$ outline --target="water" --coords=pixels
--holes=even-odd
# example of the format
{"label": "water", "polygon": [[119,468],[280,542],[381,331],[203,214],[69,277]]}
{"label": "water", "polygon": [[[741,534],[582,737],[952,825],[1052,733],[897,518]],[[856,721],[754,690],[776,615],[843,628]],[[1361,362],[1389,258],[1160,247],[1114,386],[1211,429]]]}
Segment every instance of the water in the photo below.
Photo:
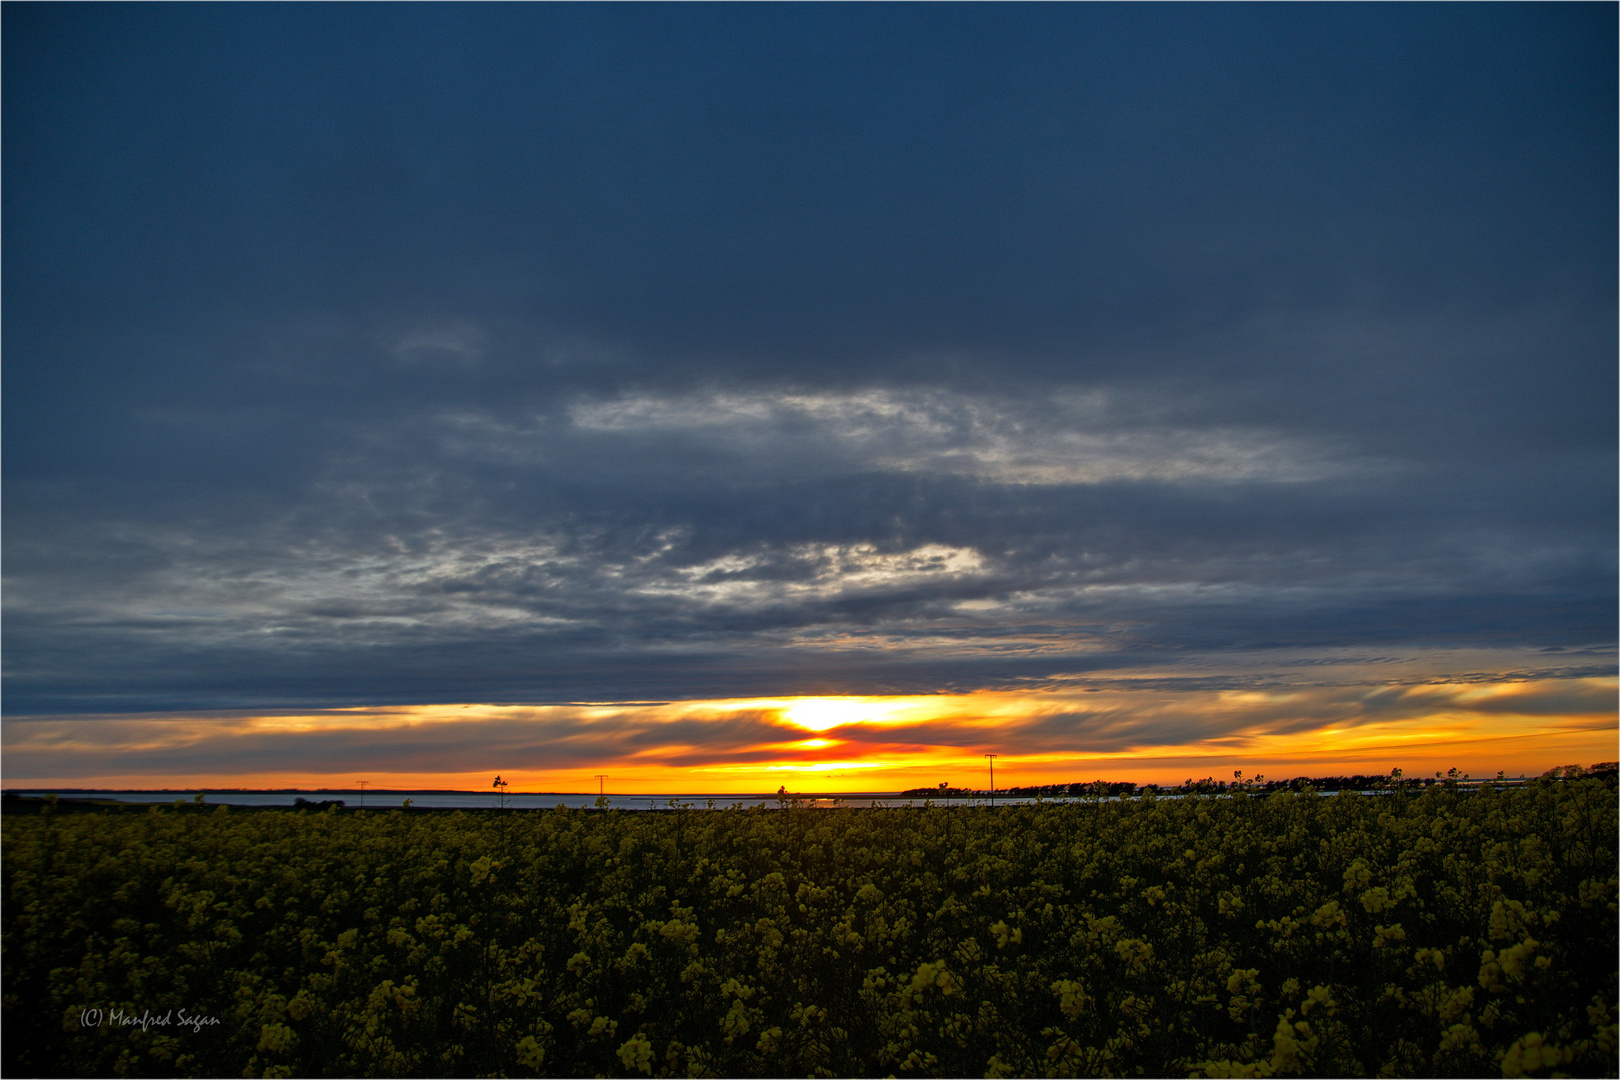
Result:
{"label": "water", "polygon": [[[250,807],[292,807],[298,797],[314,803],[340,798],[347,808],[385,809],[398,808],[409,798],[417,809],[498,810],[502,800],[493,792],[328,789],[324,790],[242,791],[209,791],[205,789],[205,804]],[[722,810],[737,807],[777,807],[778,795],[607,795],[610,809],[640,811],[679,808]],[[929,800],[923,797],[902,797],[891,791],[824,796],[790,795],[802,807],[890,808],[921,807]],[[190,804],[199,789],[160,791],[112,791],[88,789],[53,789],[63,799],[97,799],[136,804],[167,805],[179,800]],[[506,809],[528,810],[557,808],[594,809],[597,796],[571,793],[507,793],[504,803]],[[998,797],[993,802],[997,806],[1044,804],[1089,804],[1099,801],[1090,797]],[[934,806],[990,806],[987,796],[935,800]],[[20,796],[38,798],[53,793],[52,789],[17,789]],[[1389,790],[1357,791],[1367,797],[1393,794]],[[1158,793],[1158,799],[1183,799],[1182,794]],[[1100,802],[1117,802],[1121,796],[1104,796]],[[1318,791],[1319,796],[1336,795],[1337,791]]]}
{"label": "water", "polygon": [[[501,800],[494,792],[369,790],[210,791],[205,789],[205,804],[250,807],[291,807],[298,797],[313,803],[340,798],[347,808],[387,809],[400,807],[409,798],[415,808],[483,810],[500,808]],[[705,794],[644,796],[616,794],[607,796],[610,808],[620,810],[668,810],[671,803],[696,809],[744,807],[777,807],[777,795],[709,795]],[[186,791],[116,791],[55,789],[54,793],[65,799],[102,799],[135,804],[165,805],[180,800],[190,805],[199,788]],[[921,807],[925,798],[903,798],[890,791],[826,796],[793,796],[802,807]],[[503,801],[506,809],[594,808],[598,796],[568,793],[508,793]],[[988,798],[938,800],[935,805],[969,806],[988,805]],[[998,798],[995,805],[1034,804],[1035,798]],[[19,795],[38,798],[53,793],[51,789],[17,790]],[[1044,802],[1078,802],[1086,800],[1047,798]]]}

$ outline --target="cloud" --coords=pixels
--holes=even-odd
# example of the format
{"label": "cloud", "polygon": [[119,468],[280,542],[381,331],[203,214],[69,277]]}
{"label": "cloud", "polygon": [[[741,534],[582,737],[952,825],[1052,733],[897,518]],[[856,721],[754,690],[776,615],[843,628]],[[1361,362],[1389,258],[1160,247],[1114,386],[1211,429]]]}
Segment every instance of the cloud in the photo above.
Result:
{"label": "cloud", "polygon": [[1469,738],[1476,741],[1539,730],[1550,738],[1585,735],[1588,754],[1614,731],[1613,677],[1416,686],[1369,683],[1328,687],[1301,685],[1263,690],[1153,689],[984,693],[893,698],[721,700],[619,705],[421,707],[332,711],[310,714],[12,720],[5,729],[8,783],[89,780],[160,783],[235,773],[258,783],[321,783],[325,777],[360,772],[383,777],[502,773],[532,785],[573,783],[601,771],[671,783],[701,775],[730,776],[729,789],[768,790],[772,770],[838,770],[858,774],[864,788],[901,787],[908,769],[965,767],[986,752],[999,753],[1005,767],[1066,780],[1104,760],[1146,771],[1165,753],[1256,756],[1284,743],[1306,765],[1363,748],[1411,756]]}
{"label": "cloud", "polygon": [[[4,672],[7,716],[311,711],[358,707],[1034,690],[1264,692],[1302,685],[1304,667],[1352,656],[1401,656],[1401,686],[1549,669],[1538,649],[1595,649],[1568,673],[1612,672],[1615,633],[1614,334],[1614,63],[1609,9],[1295,9],[1279,20],[1215,8],[1168,21],[1083,7],[910,12],[851,8],[830,22],[795,8],[740,10],[718,20],[673,8],[610,16],[556,9],[375,9],[354,26],[324,9],[8,8]],[[1137,702],[1126,712],[1075,704],[1061,722],[1109,746],[1197,734],[1198,717]],[[1371,704],[1321,697],[1302,716],[1351,715]]]}
{"label": "cloud", "polygon": [[1345,470],[1377,468],[1376,461],[1347,462],[1343,451],[1283,434],[1229,427],[1186,427],[1123,414],[1106,393],[1059,392],[1041,400],[1002,400],[936,388],[850,392],[717,391],[673,396],[638,394],[576,404],[568,415],[574,429],[662,441],[685,439],[712,447],[711,453],[745,459],[762,446],[773,447],[775,460],[807,453],[826,468],[969,476],[997,484],[1084,484],[1144,480],[1315,480]]}
{"label": "cloud", "polygon": [[390,351],[401,365],[447,364],[469,367],[479,364],[487,349],[487,331],[476,322],[464,320],[418,327],[399,336],[391,343]]}

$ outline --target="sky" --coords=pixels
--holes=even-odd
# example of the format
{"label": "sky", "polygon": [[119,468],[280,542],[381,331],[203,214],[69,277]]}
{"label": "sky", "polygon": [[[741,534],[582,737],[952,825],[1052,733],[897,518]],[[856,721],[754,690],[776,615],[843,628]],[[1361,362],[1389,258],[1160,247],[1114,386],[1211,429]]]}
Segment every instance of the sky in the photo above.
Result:
{"label": "sky", "polygon": [[3,780],[8,786],[381,785],[587,791],[599,772],[624,793],[983,787],[995,752],[998,784],[1440,770],[1515,774],[1616,755],[1616,9],[1611,5],[73,5],[6,3],[3,19]]}

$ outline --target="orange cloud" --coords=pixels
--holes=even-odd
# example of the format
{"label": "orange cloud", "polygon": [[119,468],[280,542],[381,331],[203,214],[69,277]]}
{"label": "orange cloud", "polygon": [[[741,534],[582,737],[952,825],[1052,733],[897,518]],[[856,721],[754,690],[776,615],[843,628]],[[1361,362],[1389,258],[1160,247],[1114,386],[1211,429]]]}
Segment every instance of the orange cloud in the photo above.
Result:
{"label": "orange cloud", "polygon": [[362,778],[379,787],[482,789],[498,771],[517,791],[594,791],[594,774],[608,773],[610,789],[628,794],[725,793],[773,791],[868,792],[938,785],[986,787],[985,753],[996,753],[997,786],[1108,779],[1171,783],[1193,776],[1229,776],[1233,768],[1275,776],[1404,770],[1410,775],[1456,767],[1477,775],[1537,773],[1555,765],[1616,758],[1614,678],[1295,686],[1234,690],[1087,688],[882,697],[846,696],[553,706],[418,706],[279,715],[159,716],[8,720],[3,729],[7,786],[208,787],[350,786]]}

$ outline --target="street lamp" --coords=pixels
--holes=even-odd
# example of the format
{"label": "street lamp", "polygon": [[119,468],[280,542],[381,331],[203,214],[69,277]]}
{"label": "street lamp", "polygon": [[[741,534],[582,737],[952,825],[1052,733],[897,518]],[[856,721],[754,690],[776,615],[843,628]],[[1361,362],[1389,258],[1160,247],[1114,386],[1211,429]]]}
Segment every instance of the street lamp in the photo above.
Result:
{"label": "street lamp", "polygon": [[990,777],[990,798],[992,809],[994,805],[994,760],[998,755],[994,753],[986,753],[984,756],[989,759]]}

